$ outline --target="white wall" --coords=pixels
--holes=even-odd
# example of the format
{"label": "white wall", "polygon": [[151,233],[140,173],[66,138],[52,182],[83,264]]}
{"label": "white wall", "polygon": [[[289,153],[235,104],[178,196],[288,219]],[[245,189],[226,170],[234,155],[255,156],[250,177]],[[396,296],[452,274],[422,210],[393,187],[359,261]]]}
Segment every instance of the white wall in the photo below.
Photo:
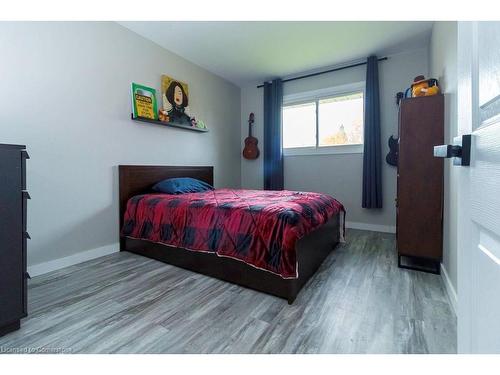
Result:
{"label": "white wall", "polygon": [[[457,22],[436,22],[433,27],[430,46],[430,71],[432,76],[438,79],[442,90],[445,96],[445,143],[451,144],[453,139],[457,134]],[[457,189],[457,169],[453,167],[450,161],[446,159],[445,165],[444,223],[443,266],[445,274],[454,289],[452,294],[457,292]]]}
{"label": "white wall", "polygon": [[[26,144],[31,158],[27,167],[28,187],[32,199],[29,203],[28,228],[32,239],[29,243],[28,264],[33,265],[95,249],[117,249],[118,233],[117,164],[213,165],[215,169],[215,186],[240,186],[240,88],[181,58],[115,23],[102,22],[44,23],[0,22],[0,78],[3,88],[0,92],[0,143]],[[211,131],[203,133],[172,129],[130,121],[130,81],[160,88],[160,74],[168,74],[190,84],[190,112],[204,120]]]}
{"label": "white wall", "polygon": [[[379,63],[379,74],[381,117],[381,134],[383,146],[383,168],[382,172],[383,188],[383,210],[369,210],[361,208],[362,192],[362,154],[325,155],[317,156],[287,156],[284,161],[286,189],[324,192],[333,195],[347,207],[347,222],[367,224],[380,229],[394,229],[395,223],[396,168],[385,163],[385,156],[388,152],[387,139],[392,134],[397,135],[397,107],[395,101],[395,94],[409,86],[415,76],[428,73],[428,52],[426,48],[390,56],[389,60]],[[353,68],[284,84],[284,95],[346,84],[365,80],[366,67]],[[256,117],[255,134],[258,138],[261,151],[263,150],[263,89],[257,89],[255,84],[242,89],[241,99],[242,119],[242,143],[248,132],[247,120],[249,112],[254,112]],[[263,188],[263,158],[251,161],[242,158],[241,166],[242,188]]]}

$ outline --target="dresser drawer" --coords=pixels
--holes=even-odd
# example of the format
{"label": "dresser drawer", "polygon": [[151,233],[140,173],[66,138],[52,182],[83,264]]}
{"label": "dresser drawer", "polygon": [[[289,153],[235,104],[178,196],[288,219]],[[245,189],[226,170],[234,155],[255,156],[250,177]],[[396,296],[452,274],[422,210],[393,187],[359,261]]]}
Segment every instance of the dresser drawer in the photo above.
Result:
{"label": "dresser drawer", "polygon": [[28,313],[27,298],[28,289],[27,291],[28,284],[29,275],[26,270],[27,270],[27,245],[28,239],[30,239],[29,235],[26,231],[23,237],[22,254],[23,261],[22,288],[22,297],[21,295],[23,310],[22,308],[23,317],[26,317]]}

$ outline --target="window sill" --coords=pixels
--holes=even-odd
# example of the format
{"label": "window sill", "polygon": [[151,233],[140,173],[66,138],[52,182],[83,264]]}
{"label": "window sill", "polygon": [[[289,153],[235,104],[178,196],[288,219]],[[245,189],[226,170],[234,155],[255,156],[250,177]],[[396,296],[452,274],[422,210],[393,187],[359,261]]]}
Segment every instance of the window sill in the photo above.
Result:
{"label": "window sill", "polygon": [[344,145],[325,147],[309,147],[291,148],[283,149],[283,156],[307,156],[324,155],[347,154],[363,154],[363,144],[358,144],[356,145]]}

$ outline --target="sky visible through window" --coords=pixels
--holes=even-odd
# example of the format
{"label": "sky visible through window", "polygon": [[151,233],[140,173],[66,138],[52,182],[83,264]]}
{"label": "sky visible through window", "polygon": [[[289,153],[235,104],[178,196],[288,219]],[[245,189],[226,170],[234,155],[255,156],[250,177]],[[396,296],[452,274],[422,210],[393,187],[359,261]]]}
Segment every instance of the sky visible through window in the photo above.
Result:
{"label": "sky visible through window", "polygon": [[[320,147],[329,146],[359,144],[363,144],[363,122],[364,112],[363,93],[361,92],[318,100],[318,117],[319,127],[318,142]],[[309,102],[309,103],[287,106],[283,108],[283,148],[316,147],[316,102]]]}
{"label": "sky visible through window", "polygon": [[283,148],[309,147],[315,147],[316,143],[316,102],[283,107]]}

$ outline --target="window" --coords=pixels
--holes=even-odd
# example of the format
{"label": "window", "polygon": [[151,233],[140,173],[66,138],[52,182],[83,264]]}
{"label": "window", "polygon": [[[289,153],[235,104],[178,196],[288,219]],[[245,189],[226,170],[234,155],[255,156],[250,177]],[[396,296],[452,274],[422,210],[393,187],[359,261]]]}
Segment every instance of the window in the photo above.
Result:
{"label": "window", "polygon": [[291,105],[283,108],[283,148],[316,147],[316,102],[306,103]]}
{"label": "window", "polygon": [[364,82],[356,84],[311,92],[285,96],[283,110],[283,146],[285,155],[296,155],[363,152],[364,98]]}

